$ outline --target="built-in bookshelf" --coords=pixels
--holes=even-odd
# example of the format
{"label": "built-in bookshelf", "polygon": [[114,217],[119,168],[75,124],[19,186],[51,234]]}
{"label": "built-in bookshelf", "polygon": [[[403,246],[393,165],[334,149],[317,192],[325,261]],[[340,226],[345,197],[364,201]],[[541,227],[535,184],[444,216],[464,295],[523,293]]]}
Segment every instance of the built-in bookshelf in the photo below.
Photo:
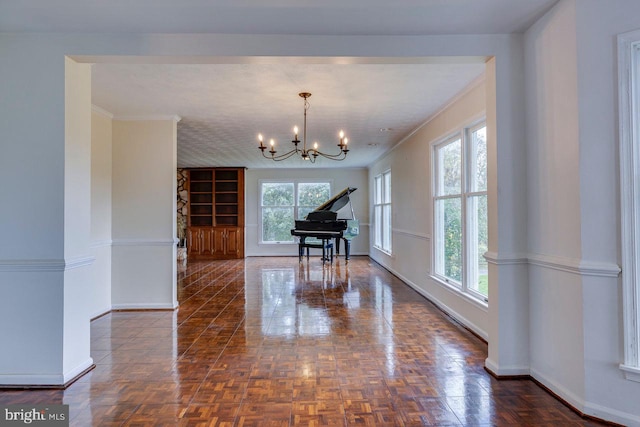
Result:
{"label": "built-in bookshelf", "polygon": [[190,256],[204,258],[244,258],[244,168],[199,168],[189,170],[189,200],[187,237],[188,241],[188,252]]}

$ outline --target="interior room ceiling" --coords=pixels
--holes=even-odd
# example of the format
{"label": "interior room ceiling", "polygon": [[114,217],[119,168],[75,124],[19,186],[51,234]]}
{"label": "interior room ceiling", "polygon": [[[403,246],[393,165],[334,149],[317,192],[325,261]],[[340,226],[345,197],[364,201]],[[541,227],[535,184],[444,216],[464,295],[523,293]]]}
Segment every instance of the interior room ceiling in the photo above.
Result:
{"label": "interior room ceiling", "polygon": [[325,0],[321,1],[301,0],[89,0],[0,0],[0,32],[71,32],[190,33],[267,34],[412,35],[439,34],[496,34],[522,32],[558,0]]}
{"label": "interior room ceiling", "polygon": [[[292,159],[277,163],[262,158],[257,147],[257,132],[276,140],[280,151],[289,149],[293,124],[302,127],[302,101],[297,94],[302,91],[311,92],[308,126],[308,142],[319,141],[322,150],[336,147],[338,130],[342,128],[349,136],[351,152],[344,162],[318,161],[315,167],[364,167],[393,147],[483,73],[484,65],[476,58],[468,61],[397,64],[390,63],[330,64],[279,63],[267,64],[94,64],[93,69],[93,103],[118,117],[177,115],[183,117],[178,126],[178,162],[180,166],[307,167],[305,161]],[[559,0],[360,0],[325,0],[321,2],[305,0],[61,0],[0,0],[0,32],[107,33],[189,33],[317,35],[426,35],[449,34],[504,34],[524,31]]]}
{"label": "interior room ceiling", "polygon": [[330,153],[337,152],[338,132],[343,129],[349,139],[350,152],[346,160],[339,162],[319,158],[313,167],[366,167],[412,132],[472,83],[483,76],[484,62],[476,60],[451,63],[394,64],[156,64],[94,64],[92,79],[92,103],[120,118],[128,118],[178,115],[178,163],[179,167],[242,166],[253,168],[288,167],[309,167],[308,162],[294,157],[281,162],[264,159],[258,149],[257,134],[262,133],[266,141],[274,137],[277,150],[281,153],[292,149],[293,125],[303,128],[303,100],[297,93],[312,92],[307,120],[307,146],[317,140],[321,150]]}

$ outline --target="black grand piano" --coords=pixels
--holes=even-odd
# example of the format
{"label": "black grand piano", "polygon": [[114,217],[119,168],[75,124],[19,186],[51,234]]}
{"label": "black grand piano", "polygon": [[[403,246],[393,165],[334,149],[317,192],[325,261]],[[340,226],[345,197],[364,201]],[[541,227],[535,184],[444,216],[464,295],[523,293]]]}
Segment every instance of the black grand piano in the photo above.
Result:
{"label": "black grand piano", "polygon": [[[348,187],[308,214],[305,220],[295,220],[295,229],[290,230],[292,235],[299,237],[299,257],[301,260],[304,248],[315,247],[319,247],[323,249],[323,261],[325,258],[325,248],[332,239],[335,241],[336,254],[340,253],[340,241],[344,239],[345,245],[345,259],[349,260],[351,238],[358,234],[358,228],[350,198],[350,194],[356,190],[356,188]],[[338,211],[348,204],[349,203],[351,210],[351,219],[337,219]],[[322,241],[322,245],[306,243],[306,238],[315,238]]]}

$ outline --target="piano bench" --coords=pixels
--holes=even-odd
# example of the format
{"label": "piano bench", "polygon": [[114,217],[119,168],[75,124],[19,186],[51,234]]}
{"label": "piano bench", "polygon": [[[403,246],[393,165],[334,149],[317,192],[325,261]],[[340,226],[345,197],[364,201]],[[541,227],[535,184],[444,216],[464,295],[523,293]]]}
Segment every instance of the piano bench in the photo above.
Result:
{"label": "piano bench", "polygon": [[322,261],[328,261],[333,262],[333,243],[331,239],[322,239],[322,243],[313,243],[299,242],[299,261],[302,261],[302,256],[306,247],[306,253],[307,261],[309,258],[309,248],[313,248],[322,249]]}

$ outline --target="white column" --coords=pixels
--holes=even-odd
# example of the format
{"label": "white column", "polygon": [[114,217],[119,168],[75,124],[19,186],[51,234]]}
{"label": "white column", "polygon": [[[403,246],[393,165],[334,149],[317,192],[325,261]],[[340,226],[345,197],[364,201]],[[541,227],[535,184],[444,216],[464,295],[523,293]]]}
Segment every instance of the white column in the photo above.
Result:
{"label": "white column", "polygon": [[176,282],[176,258],[175,235],[176,208],[177,128],[178,117],[161,117],[156,119],[134,120],[123,120],[116,118],[113,123],[112,233],[113,237],[112,262],[112,309],[172,309],[177,307]]}
{"label": "white column", "polygon": [[489,251],[486,256],[489,263],[489,329],[488,333],[489,353],[485,363],[487,368],[497,376],[525,375],[529,373],[529,305],[526,256],[522,255],[526,250],[526,170],[524,136],[524,107],[522,83],[523,59],[521,54],[516,53],[521,47],[521,43],[514,43],[513,54],[508,57],[494,58],[488,61],[486,70],[488,170]]}
{"label": "white column", "polygon": [[54,57],[25,55],[13,57],[13,61],[0,61],[0,74],[13,84],[0,88],[0,103],[13,98],[13,106],[0,104],[5,119],[0,124],[0,132],[7,136],[0,162],[0,169],[8,184],[0,197],[11,202],[15,209],[0,209],[0,223],[9,225],[3,230],[5,243],[0,249],[0,341],[0,385],[64,385],[93,364],[89,351],[89,319],[84,299],[91,284],[88,279],[92,258],[89,253],[90,179],[90,100],[91,92],[90,65],[77,63],[58,54]]}
{"label": "white column", "polygon": [[65,57],[65,157],[64,180],[65,184],[64,199],[64,251],[65,261],[63,307],[63,368],[64,382],[68,382],[93,364],[90,354],[90,309],[87,303],[91,294],[91,266],[94,260],[90,250],[91,204],[91,65],[78,63]]}

